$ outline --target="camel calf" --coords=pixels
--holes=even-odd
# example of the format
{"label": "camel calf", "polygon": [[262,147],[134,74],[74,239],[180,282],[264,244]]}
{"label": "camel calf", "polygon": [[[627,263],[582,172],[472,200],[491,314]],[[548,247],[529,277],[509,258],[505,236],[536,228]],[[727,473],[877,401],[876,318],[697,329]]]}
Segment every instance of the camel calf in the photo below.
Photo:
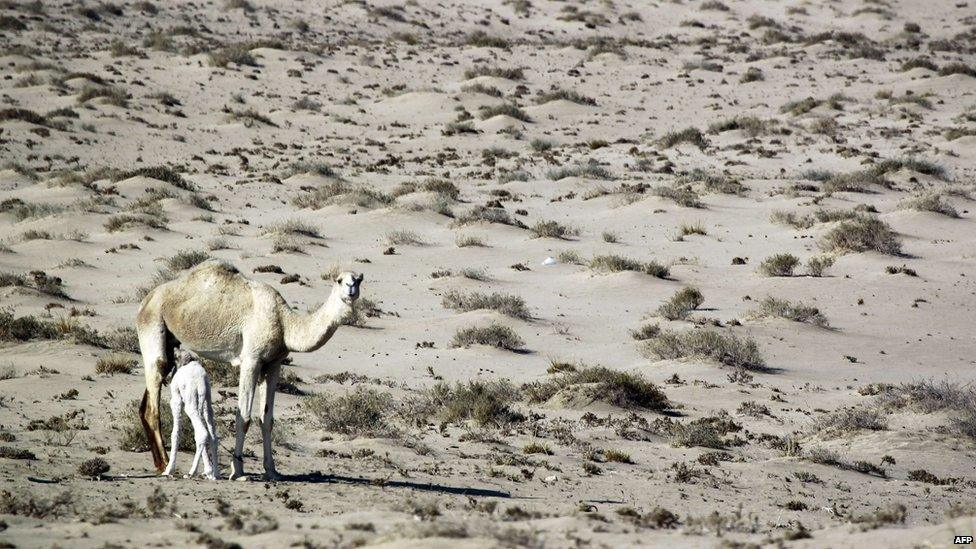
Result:
{"label": "camel calf", "polygon": [[196,446],[195,457],[187,476],[195,476],[202,458],[204,469],[204,476],[209,479],[215,479],[219,477],[218,462],[218,441],[211,399],[211,384],[209,376],[199,361],[195,360],[190,353],[184,352],[181,361],[182,365],[174,374],[171,384],[171,409],[173,417],[173,426],[169,462],[163,474],[171,477],[175,464],[178,444],[182,423],[182,412],[185,411],[193,427]]}

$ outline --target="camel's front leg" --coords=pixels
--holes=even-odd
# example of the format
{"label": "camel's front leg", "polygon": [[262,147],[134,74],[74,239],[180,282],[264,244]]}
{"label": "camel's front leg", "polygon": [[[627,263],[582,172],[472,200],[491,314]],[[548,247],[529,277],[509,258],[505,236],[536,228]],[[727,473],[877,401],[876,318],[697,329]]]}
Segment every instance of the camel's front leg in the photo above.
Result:
{"label": "camel's front leg", "polygon": [[166,453],[162,438],[160,419],[160,399],[163,380],[168,373],[169,367],[164,357],[155,357],[146,351],[145,370],[146,389],[140,407],[139,414],[149,445],[157,473],[162,473],[167,464],[163,461],[166,457]]}
{"label": "camel's front leg", "polygon": [[259,368],[258,364],[254,361],[241,361],[238,393],[238,409],[236,417],[235,442],[230,479],[234,480],[244,478],[243,465],[243,449],[246,433],[250,426],[253,402]]}
{"label": "camel's front leg", "polygon": [[272,446],[272,437],[274,421],[273,412],[276,392],[281,370],[281,362],[277,362],[266,367],[264,380],[258,391],[259,397],[254,414],[259,414],[263,440],[264,466],[266,480],[278,480],[280,477],[275,468]]}

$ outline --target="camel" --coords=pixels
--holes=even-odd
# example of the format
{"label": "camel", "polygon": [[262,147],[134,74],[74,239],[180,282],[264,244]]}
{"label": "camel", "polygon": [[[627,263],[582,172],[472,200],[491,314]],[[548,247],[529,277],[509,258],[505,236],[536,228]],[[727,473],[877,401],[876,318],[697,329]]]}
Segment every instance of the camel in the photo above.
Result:
{"label": "camel", "polygon": [[184,351],[178,368],[171,381],[171,407],[173,423],[169,461],[163,476],[171,476],[174,470],[182,424],[182,412],[185,411],[190,420],[194,430],[195,448],[195,457],[186,477],[195,477],[202,457],[205,477],[213,480],[219,477],[218,452],[218,440],[211,399],[211,382],[209,376],[201,364],[189,353]]}
{"label": "camel", "polygon": [[327,301],[316,311],[306,314],[293,311],[278,292],[269,285],[248,279],[229,263],[209,259],[177,278],[155,288],[143,299],[137,317],[137,332],[145,370],[146,389],[140,409],[140,416],[147,435],[157,472],[163,471],[165,451],[160,431],[159,410],[161,387],[173,364],[175,347],[180,346],[208,359],[231,363],[239,368],[238,403],[231,480],[244,478],[242,458],[244,439],[252,419],[252,410],[262,429],[265,473],[268,480],[278,479],[271,448],[274,401],[282,362],[290,352],[310,352],[319,349],[332,337],[358,297],[363,275],[345,271],[336,278]]}

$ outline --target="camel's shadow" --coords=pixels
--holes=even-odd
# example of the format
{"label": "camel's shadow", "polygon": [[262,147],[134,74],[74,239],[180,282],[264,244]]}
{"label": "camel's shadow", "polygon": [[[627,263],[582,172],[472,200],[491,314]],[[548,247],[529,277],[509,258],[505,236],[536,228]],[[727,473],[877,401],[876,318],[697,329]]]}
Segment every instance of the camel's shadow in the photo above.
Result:
{"label": "camel's shadow", "polygon": [[479,488],[451,486],[431,483],[423,483],[398,480],[387,480],[345,476],[341,475],[325,474],[319,471],[295,475],[282,475],[278,482],[288,482],[318,484],[340,484],[371,485],[379,487],[400,488],[406,488],[423,491],[455,495],[465,495],[473,497],[488,497],[511,498],[511,493],[498,490]]}
{"label": "camel's shadow", "polygon": [[[485,497],[512,498],[511,494],[500,490],[442,485],[440,484],[412,482],[400,480],[373,479],[367,478],[325,474],[319,471],[294,475],[282,475],[274,482],[289,483],[367,485],[379,488],[404,488],[427,492],[432,492],[453,495],[464,495],[472,497]],[[199,478],[187,479],[179,475],[172,477],[165,477],[154,474],[108,476],[102,477],[102,481],[122,481],[138,479],[161,479],[173,481],[203,481]],[[30,481],[38,483],[57,484],[61,480],[52,480],[28,477]],[[255,475],[247,479],[254,482],[264,482],[260,475]],[[221,480],[208,482],[230,482],[225,475]]]}

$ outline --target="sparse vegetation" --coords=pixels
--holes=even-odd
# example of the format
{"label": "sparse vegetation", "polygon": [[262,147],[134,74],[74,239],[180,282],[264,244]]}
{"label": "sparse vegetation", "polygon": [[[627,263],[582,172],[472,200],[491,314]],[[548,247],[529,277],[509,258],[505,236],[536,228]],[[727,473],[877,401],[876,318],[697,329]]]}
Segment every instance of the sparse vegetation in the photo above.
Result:
{"label": "sparse vegetation", "polygon": [[960,74],[976,78],[976,69],[964,63],[958,62],[944,64],[938,71],[939,76],[946,76]]}
{"label": "sparse vegetation", "polygon": [[608,180],[613,179],[613,176],[609,170],[598,164],[591,162],[577,164],[574,166],[567,166],[552,170],[548,172],[547,177],[551,180],[556,181],[570,177],[577,177],[593,179]]}
{"label": "sparse vegetation", "polygon": [[465,45],[490,48],[509,48],[509,42],[503,38],[487,34],[485,31],[479,30],[467,35],[464,39]]}
{"label": "sparse vegetation", "polygon": [[685,143],[690,144],[700,149],[707,147],[708,143],[701,131],[697,128],[693,127],[689,127],[679,131],[669,132],[656,141],[660,147],[667,149]]}
{"label": "sparse vegetation", "polygon": [[436,418],[441,421],[458,424],[471,420],[480,427],[501,427],[524,420],[525,416],[510,407],[521,397],[518,389],[506,380],[488,381],[477,380],[465,383],[449,384],[441,382],[409,399],[405,403],[404,415],[407,421],[417,424],[423,424],[430,418]]}
{"label": "sparse vegetation", "polygon": [[854,219],[842,221],[819,240],[819,247],[824,251],[841,253],[874,251],[890,255],[899,255],[901,251],[901,243],[897,235],[888,224],[876,217],[865,215],[860,215]]}
{"label": "sparse vegetation", "polygon": [[450,345],[452,348],[467,347],[474,344],[485,345],[507,350],[520,350],[525,343],[515,331],[508,327],[500,324],[489,324],[490,325],[464,328],[457,331]]}
{"label": "sparse vegetation", "polygon": [[442,305],[446,308],[463,312],[483,309],[494,310],[511,317],[526,320],[531,319],[531,313],[522,298],[518,296],[498,293],[486,294],[475,292],[465,294],[458,291],[450,291],[443,296]]}
{"label": "sparse vegetation", "polygon": [[506,68],[481,65],[468,69],[464,73],[465,79],[471,79],[483,76],[514,80],[524,80],[524,71],[520,68]]}
{"label": "sparse vegetation", "polygon": [[99,358],[96,363],[95,368],[95,373],[104,375],[130,374],[137,364],[136,360],[124,354],[110,354]]}
{"label": "sparse vegetation", "polygon": [[510,104],[499,104],[490,106],[486,105],[479,108],[479,116],[483,121],[496,116],[508,116],[523,122],[530,122],[532,121],[528,114],[516,105]]}
{"label": "sparse vegetation", "polygon": [[110,465],[104,458],[96,457],[87,460],[81,463],[78,468],[78,473],[83,477],[91,479],[98,479],[102,477],[110,471]]}
{"label": "sparse vegetation", "polygon": [[768,296],[759,303],[757,309],[751,314],[757,318],[764,318],[768,317],[777,318],[782,318],[793,321],[812,324],[821,327],[829,327],[829,322],[825,315],[820,312],[818,308],[810,306],[797,302],[793,302]]}
{"label": "sparse vegetation", "polygon": [[537,99],[537,104],[544,104],[552,101],[563,100],[583,105],[596,105],[596,101],[590,97],[584,96],[572,90],[556,89],[556,90],[540,93]]}
{"label": "sparse vegetation", "polygon": [[398,230],[387,233],[386,238],[386,242],[391,245],[411,245],[416,246],[425,244],[424,240],[415,232],[407,230]]}
{"label": "sparse vegetation", "polygon": [[959,218],[958,212],[950,203],[946,201],[942,194],[938,193],[930,193],[915,198],[904,201],[901,206],[904,208],[920,211],[927,211],[941,214],[951,218]]}
{"label": "sparse vegetation", "polygon": [[696,288],[687,286],[676,292],[667,302],[658,307],[658,314],[669,320],[682,320],[686,318],[690,312],[697,308],[704,302],[704,298],[700,291]]}
{"label": "sparse vegetation", "polygon": [[664,359],[698,358],[712,360],[729,367],[760,371],[766,369],[766,363],[759,350],[757,343],[752,338],[742,339],[731,333],[724,333],[711,329],[693,329],[681,331],[663,330],[653,338],[642,343],[644,351],[648,354]]}
{"label": "sparse vegetation", "polygon": [[378,437],[382,438],[394,436],[398,433],[398,429],[389,423],[389,417],[395,406],[393,398],[390,394],[363,386],[357,386],[343,395],[333,396],[322,394],[315,394],[304,397],[299,404],[305,418],[315,426],[328,431],[355,437]]}
{"label": "sparse vegetation", "polygon": [[623,408],[639,408],[660,411],[671,407],[670,402],[661,390],[638,374],[617,371],[602,367],[587,367],[583,366],[561,373],[552,380],[527,384],[522,389],[526,394],[530,403],[540,403],[548,401],[559,393],[568,399],[583,398],[590,402],[599,401]]}
{"label": "sparse vegetation", "polygon": [[759,270],[763,275],[773,277],[786,277],[793,276],[794,270],[800,263],[800,259],[791,254],[785,253],[781,253],[766,258],[760,265]]}
{"label": "sparse vegetation", "polygon": [[532,232],[535,233],[536,237],[555,238],[562,239],[573,236],[577,236],[579,232],[578,229],[566,226],[558,222],[551,220],[541,220],[531,227]]}
{"label": "sparse vegetation", "polygon": [[875,431],[887,429],[887,421],[883,414],[877,409],[860,407],[844,409],[822,416],[815,422],[815,430],[829,436],[838,436],[853,433],[862,430],[870,430]]}
{"label": "sparse vegetation", "polygon": [[627,271],[642,272],[658,278],[667,278],[669,274],[669,269],[654,261],[642,262],[634,260],[617,255],[609,254],[611,255],[599,255],[592,258],[589,263],[590,268],[598,271],[609,272],[618,272]]}

